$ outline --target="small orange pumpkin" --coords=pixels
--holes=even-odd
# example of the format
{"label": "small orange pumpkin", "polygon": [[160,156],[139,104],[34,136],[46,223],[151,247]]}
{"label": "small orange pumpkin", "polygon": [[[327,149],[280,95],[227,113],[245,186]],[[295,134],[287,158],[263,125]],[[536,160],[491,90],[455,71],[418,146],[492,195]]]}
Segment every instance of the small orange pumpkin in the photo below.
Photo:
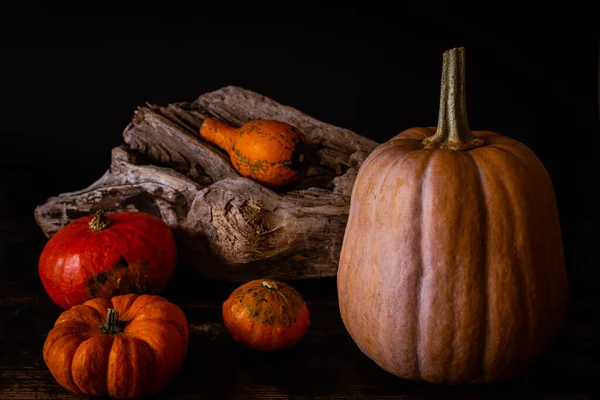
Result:
{"label": "small orange pumpkin", "polygon": [[271,120],[257,120],[251,121],[238,128],[232,127],[214,118],[206,118],[200,128],[200,134],[203,138],[219,147],[227,152],[234,167],[241,175],[247,177],[267,186],[279,187],[291,184],[301,178],[309,162],[307,139],[296,127],[281,121]]}
{"label": "small orange pumpkin", "polygon": [[71,308],[60,315],[44,344],[43,357],[51,373],[60,385],[75,393],[96,396],[108,396],[125,399],[133,399],[154,394],[165,388],[178,373],[187,352],[189,332],[186,317],[179,307],[160,296],[129,294],[114,297],[110,299],[96,298]]}
{"label": "small orange pumpkin", "polygon": [[294,347],[302,338],[310,324],[310,316],[306,303],[300,293],[288,284],[273,280],[256,279],[240,286],[235,290],[223,304],[223,316],[225,327],[234,340],[247,347],[257,350],[269,351]]}

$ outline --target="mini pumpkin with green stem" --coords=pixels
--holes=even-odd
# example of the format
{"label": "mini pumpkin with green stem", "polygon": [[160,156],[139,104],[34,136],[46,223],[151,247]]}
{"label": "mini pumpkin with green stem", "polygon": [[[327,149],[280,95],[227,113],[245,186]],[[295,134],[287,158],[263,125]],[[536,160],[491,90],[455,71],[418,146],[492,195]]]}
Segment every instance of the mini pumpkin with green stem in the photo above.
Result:
{"label": "mini pumpkin with green stem", "polygon": [[51,373],[61,386],[75,393],[96,396],[108,396],[125,399],[134,399],[154,394],[164,389],[179,372],[187,352],[189,333],[188,323],[184,313],[179,307],[160,296],[129,294],[106,299],[96,298],[70,308],[59,316],[44,343],[43,358]]}

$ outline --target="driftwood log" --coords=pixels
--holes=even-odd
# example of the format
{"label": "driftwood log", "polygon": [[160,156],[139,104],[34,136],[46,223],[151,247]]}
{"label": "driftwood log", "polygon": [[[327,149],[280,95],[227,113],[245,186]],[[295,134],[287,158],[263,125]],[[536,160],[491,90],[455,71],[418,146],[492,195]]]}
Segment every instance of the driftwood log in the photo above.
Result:
{"label": "driftwood log", "polygon": [[[176,236],[181,263],[207,276],[237,282],[264,277],[287,280],[335,275],[348,214],[351,191],[360,164],[378,144],[349,130],[327,124],[255,92],[231,86],[203,95],[192,103],[182,102],[163,106],[150,105],[138,108],[131,123],[123,131],[124,144],[113,149],[110,168],[101,178],[85,189],[57,195],[35,209],[35,218],[44,233],[50,237],[72,220],[102,208],[110,212],[129,210],[144,211],[160,217],[170,226]],[[226,153],[201,138],[198,132],[204,118],[209,116],[217,118],[233,126],[239,126],[253,119],[275,119],[292,124],[305,134],[311,147],[312,156],[307,176],[297,183],[282,190],[273,190],[239,175],[233,167]]]}

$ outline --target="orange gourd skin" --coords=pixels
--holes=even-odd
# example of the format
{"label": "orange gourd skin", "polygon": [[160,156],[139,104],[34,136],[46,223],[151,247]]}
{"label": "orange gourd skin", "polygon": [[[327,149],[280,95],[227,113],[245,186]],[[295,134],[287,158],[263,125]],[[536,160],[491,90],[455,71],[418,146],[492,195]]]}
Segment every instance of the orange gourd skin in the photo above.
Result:
{"label": "orange gourd skin", "polygon": [[284,122],[273,120],[257,120],[251,121],[239,128],[234,128],[214,118],[206,118],[200,128],[200,134],[203,138],[216,145],[227,152],[234,167],[242,176],[250,178],[262,184],[273,187],[282,187],[298,181],[304,174],[308,165],[309,158],[307,141],[305,137],[298,129]]}
{"label": "orange gourd skin", "polygon": [[[54,377],[61,386],[75,393],[96,396],[108,396],[125,399],[133,399],[151,395],[164,389],[179,372],[187,352],[189,329],[185,315],[181,309],[160,296],[128,294],[107,299],[97,298],[71,308],[60,315],[46,339],[43,350],[44,361]],[[106,325],[108,309],[117,310],[119,322],[115,325],[120,331],[102,331],[102,325]]]}
{"label": "orange gourd skin", "polygon": [[[451,109],[461,101],[459,91],[447,92],[459,97],[441,116],[440,140],[432,140],[436,128],[412,128],[404,131],[372,152],[360,167],[352,192],[350,210],[341,252],[337,278],[340,312],[346,328],[361,351],[387,371],[400,377],[443,384],[484,383],[510,378],[520,373],[548,348],[558,334],[566,310],[568,287],[557,206],[551,180],[542,163],[528,147],[514,139],[488,131],[470,131],[464,117],[464,104],[457,110]],[[457,119],[449,119],[455,129],[447,132],[444,119],[450,111],[456,111]],[[466,150],[448,150],[450,146],[466,146]],[[457,132],[452,143],[448,137]]]}
{"label": "orange gourd skin", "polygon": [[[38,263],[39,275],[45,290],[55,303],[65,309],[97,297],[110,298],[117,295],[132,293],[158,294],[165,288],[173,275],[177,259],[177,252],[175,239],[169,227],[162,219],[143,212],[126,212],[106,214],[99,212],[94,216],[84,216],[73,221],[57,232],[45,245]],[[107,224],[101,229],[97,228],[102,223]],[[89,225],[97,222],[96,229]]]}
{"label": "orange gourd skin", "polygon": [[249,282],[237,288],[223,304],[223,318],[226,329],[236,342],[255,350],[270,351],[294,347],[302,338],[310,324],[310,315],[306,304],[302,297],[295,289],[288,285],[278,281],[258,279]]}

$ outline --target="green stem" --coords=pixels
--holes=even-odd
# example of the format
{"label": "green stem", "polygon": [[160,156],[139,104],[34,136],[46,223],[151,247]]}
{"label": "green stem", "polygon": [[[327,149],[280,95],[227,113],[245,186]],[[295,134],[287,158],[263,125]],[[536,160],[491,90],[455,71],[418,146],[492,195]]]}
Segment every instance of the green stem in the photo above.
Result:
{"label": "green stem", "polygon": [[474,136],[470,129],[466,111],[465,56],[465,50],[463,46],[445,51],[443,55],[442,77],[441,81],[440,104],[437,129],[434,135],[423,140],[424,148],[434,148],[456,150],[466,150],[485,145],[483,140]]}
{"label": "green stem", "polygon": [[90,228],[94,231],[100,231],[105,229],[112,224],[112,220],[105,215],[104,214],[103,210],[97,210],[93,218],[88,224]]}
{"label": "green stem", "polygon": [[118,319],[118,313],[115,309],[109,308],[107,310],[106,322],[100,326],[100,329],[103,334],[108,334],[113,335],[118,334],[122,332],[121,322]]}

